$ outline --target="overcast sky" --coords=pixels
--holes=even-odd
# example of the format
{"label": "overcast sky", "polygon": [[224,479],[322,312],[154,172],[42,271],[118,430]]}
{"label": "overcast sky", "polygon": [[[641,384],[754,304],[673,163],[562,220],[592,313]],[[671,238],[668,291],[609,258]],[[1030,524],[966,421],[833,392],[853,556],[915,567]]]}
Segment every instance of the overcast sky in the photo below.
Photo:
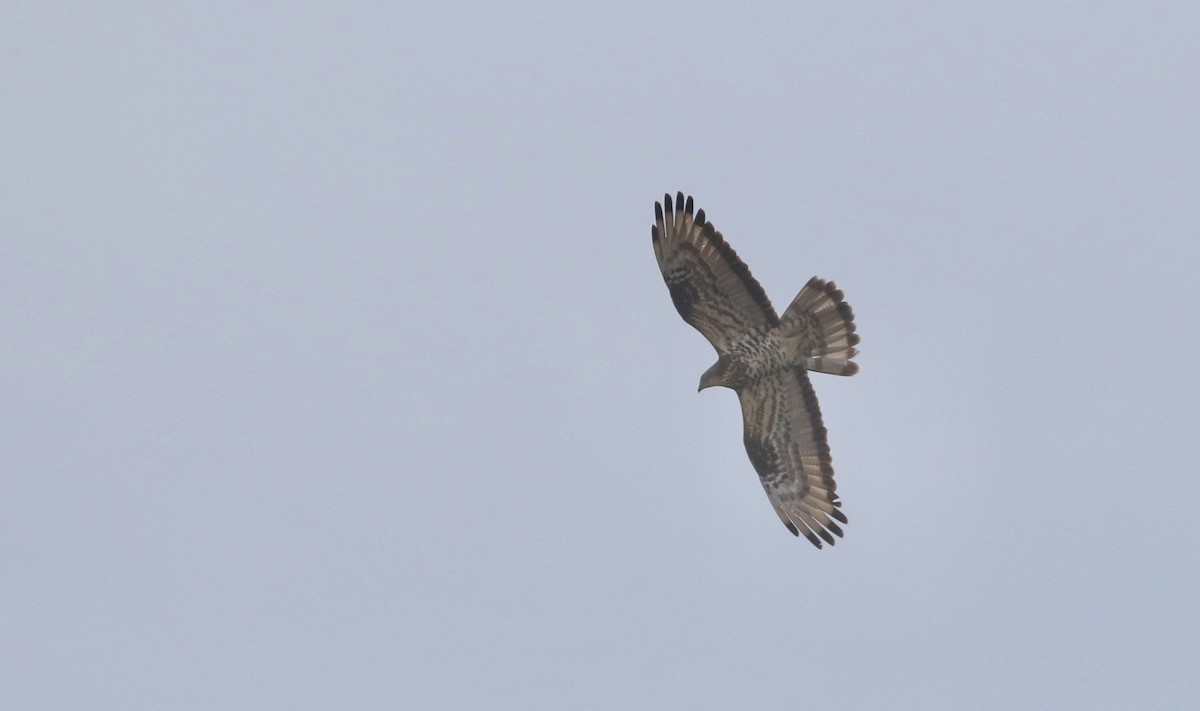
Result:
{"label": "overcast sky", "polygon": [[[6,3],[0,13],[0,398],[0,696],[19,709],[615,709],[1181,709],[1200,705],[1200,414],[1200,284],[1200,11],[1191,3],[796,3],[674,7],[615,1],[585,4],[419,3]],[[857,312],[862,372],[854,378],[815,375],[848,522],[845,539],[822,551],[789,534],[772,511],[744,451],[736,395],[695,387],[716,354],[674,310],[650,249],[653,202],[678,189],[693,195],[781,308],[813,274],[836,280]]]}

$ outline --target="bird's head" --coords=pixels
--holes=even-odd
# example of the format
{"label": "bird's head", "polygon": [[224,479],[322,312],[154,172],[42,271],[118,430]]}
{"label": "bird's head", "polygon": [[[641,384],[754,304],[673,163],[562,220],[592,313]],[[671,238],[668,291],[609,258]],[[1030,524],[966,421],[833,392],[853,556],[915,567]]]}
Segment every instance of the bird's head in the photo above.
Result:
{"label": "bird's head", "polygon": [[720,386],[727,387],[732,387],[729,378],[732,362],[727,356],[721,355],[716,363],[712,366],[701,376],[698,389],[698,392],[710,387]]}

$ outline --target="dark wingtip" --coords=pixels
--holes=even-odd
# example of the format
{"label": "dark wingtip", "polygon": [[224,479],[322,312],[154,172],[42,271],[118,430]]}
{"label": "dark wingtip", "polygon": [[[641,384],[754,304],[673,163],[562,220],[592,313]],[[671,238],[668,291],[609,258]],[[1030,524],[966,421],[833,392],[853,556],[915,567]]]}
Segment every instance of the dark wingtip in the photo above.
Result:
{"label": "dark wingtip", "polygon": [[[788,519],[781,513],[780,518],[788,529],[793,535],[798,537],[802,534],[812,544],[819,549],[823,547],[821,541],[813,532],[809,526],[802,523],[798,523]],[[832,545],[833,541],[827,532],[822,529],[818,529],[821,535]]]}
{"label": "dark wingtip", "polygon": [[661,203],[655,202],[655,211],[656,221],[663,221],[664,217],[663,209]]}
{"label": "dark wingtip", "polygon": [[695,222],[702,227],[706,224],[706,217],[703,209],[700,209],[695,216]]}
{"label": "dark wingtip", "polygon": [[676,202],[677,208],[683,208],[685,203],[685,198],[682,192],[678,190],[676,198]]}
{"label": "dark wingtip", "polygon": [[664,194],[664,200],[665,212],[669,213],[673,212],[672,197],[668,194]]}
{"label": "dark wingtip", "polygon": [[835,508],[828,514],[832,517],[843,524],[848,524],[848,520],[844,513],[842,513],[840,509]]}
{"label": "dark wingtip", "polygon": [[693,215],[693,198],[689,195],[686,199],[686,203],[685,212],[689,215]]}
{"label": "dark wingtip", "polygon": [[652,235],[652,242],[656,242],[660,241],[658,229],[656,225],[651,225]]}

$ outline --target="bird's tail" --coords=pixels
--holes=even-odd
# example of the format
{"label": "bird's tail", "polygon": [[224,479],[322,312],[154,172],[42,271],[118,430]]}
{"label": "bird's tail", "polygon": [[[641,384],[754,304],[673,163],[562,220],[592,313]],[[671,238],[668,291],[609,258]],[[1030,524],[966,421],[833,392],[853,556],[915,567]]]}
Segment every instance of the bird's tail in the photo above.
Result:
{"label": "bird's tail", "polygon": [[787,351],[795,354],[797,361],[809,369],[830,374],[850,376],[859,371],[858,365],[850,360],[858,353],[854,347],[860,340],[856,333],[852,308],[843,300],[844,294],[834,284],[814,276],[802,289],[782,315],[779,332]]}

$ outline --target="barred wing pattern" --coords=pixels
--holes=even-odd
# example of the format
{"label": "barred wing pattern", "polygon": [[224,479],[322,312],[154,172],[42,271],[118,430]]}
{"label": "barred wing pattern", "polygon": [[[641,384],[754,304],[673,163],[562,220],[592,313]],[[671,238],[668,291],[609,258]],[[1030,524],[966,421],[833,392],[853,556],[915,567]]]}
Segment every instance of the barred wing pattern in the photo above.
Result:
{"label": "barred wing pattern", "polygon": [[779,319],[765,292],[733,250],[706,219],[703,209],[693,215],[693,200],[679,193],[673,207],[669,194],[664,199],[665,208],[656,202],[656,223],[652,228],[652,240],[657,260],[675,306],[684,320],[702,333],[719,353],[725,351],[732,342],[753,332],[760,332],[779,324]]}
{"label": "barred wing pattern", "polygon": [[[713,383],[736,389],[743,412],[745,449],[777,514],[794,536],[802,534],[818,548],[844,535],[839,525],[848,522],[840,510],[826,432],[807,368],[840,375],[852,375],[859,367],[851,361],[858,341],[853,322],[853,313],[834,284],[814,277],[789,306],[782,323],[761,286],[721,235],[706,219],[703,210],[694,213],[692,198],[678,193],[673,204],[670,194],[656,208],[656,220],[651,232],[654,251],[675,307],[686,322],[701,332],[720,354]],[[719,369],[726,358],[737,360],[737,375],[727,375]]]}
{"label": "barred wing pattern", "polygon": [[830,450],[818,403],[805,367],[779,371],[776,377],[758,381],[753,387],[738,392],[744,423],[744,442],[748,455],[777,514],[794,536],[802,534],[817,547],[822,547],[818,536],[831,545],[835,544],[832,534],[841,537],[843,532],[836,522],[846,523],[847,519],[839,509]]}

